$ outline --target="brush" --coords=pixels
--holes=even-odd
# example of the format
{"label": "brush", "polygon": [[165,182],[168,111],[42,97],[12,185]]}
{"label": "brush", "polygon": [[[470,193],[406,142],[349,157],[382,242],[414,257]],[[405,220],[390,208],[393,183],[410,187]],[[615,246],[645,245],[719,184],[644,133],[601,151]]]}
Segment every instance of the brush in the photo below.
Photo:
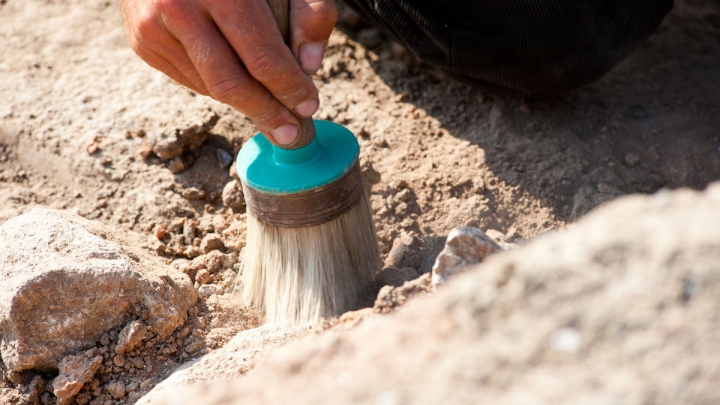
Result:
{"label": "brush", "polygon": [[[359,145],[354,135],[343,126],[327,121],[302,119],[298,138],[288,150],[274,145],[259,133],[246,143],[238,154],[236,165],[242,184],[247,206],[247,241],[241,298],[244,304],[263,311],[267,323],[311,323],[357,308],[363,291],[370,283],[373,275],[379,268],[378,244],[367,193],[364,188],[358,161]],[[280,30],[287,43],[289,10],[287,0],[268,0]]]}

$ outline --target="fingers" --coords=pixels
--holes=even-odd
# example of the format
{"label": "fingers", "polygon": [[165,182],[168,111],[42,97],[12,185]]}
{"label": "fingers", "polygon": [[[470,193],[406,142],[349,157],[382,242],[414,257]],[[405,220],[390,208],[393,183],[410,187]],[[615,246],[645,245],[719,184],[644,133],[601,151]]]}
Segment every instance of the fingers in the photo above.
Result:
{"label": "fingers", "polygon": [[309,74],[315,73],[321,66],[326,44],[338,17],[337,9],[333,0],[290,0],[290,30],[291,34],[290,45],[294,54],[304,71]]}
{"label": "fingers", "polygon": [[325,45],[337,17],[337,12],[332,0],[291,0],[290,28],[292,50],[284,43],[266,0],[119,0],[126,27],[127,36],[134,51],[149,64],[168,75],[174,80],[202,94],[208,95],[235,108],[248,116],[274,144],[289,145],[296,139],[299,128],[299,117],[310,117],[317,109],[319,104],[317,90],[306,72],[315,72],[320,66]]}
{"label": "fingers", "polygon": [[208,16],[202,12],[183,6],[176,5],[179,0],[159,0],[163,21],[169,32],[173,36],[182,44],[205,86],[210,96],[237,109],[247,115],[272,142],[282,145],[292,143],[298,134],[299,120],[266,87],[252,76],[245,69],[236,52]]}
{"label": "fingers", "polygon": [[312,81],[299,66],[293,54],[283,40],[272,13],[265,0],[249,0],[242,3],[242,7],[238,7],[238,2],[230,1],[212,1],[207,4],[215,23],[234,50],[251,76],[269,90],[271,94],[285,106],[300,117],[310,117],[317,109],[319,104],[317,91]]}
{"label": "fingers", "polygon": [[158,14],[145,3],[136,1],[120,2],[125,22],[126,35],[132,48],[138,56],[151,66],[161,71],[175,81],[203,95],[208,95],[208,91],[181,44],[168,33]]}

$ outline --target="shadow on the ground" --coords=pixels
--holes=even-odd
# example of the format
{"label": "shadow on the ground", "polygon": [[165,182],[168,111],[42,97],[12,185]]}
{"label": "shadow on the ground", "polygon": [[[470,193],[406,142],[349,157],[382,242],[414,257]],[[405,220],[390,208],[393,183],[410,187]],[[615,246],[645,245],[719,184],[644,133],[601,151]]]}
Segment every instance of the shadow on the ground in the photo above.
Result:
{"label": "shadow on the ground", "polygon": [[[508,185],[519,187],[553,209],[558,220],[572,221],[602,202],[630,192],[651,193],[663,187],[703,189],[710,182],[720,179],[720,30],[720,4],[709,0],[680,0],[663,22],[658,31],[631,56],[598,82],[554,100],[524,100],[501,94],[494,94],[418,63],[413,63],[389,50],[398,46],[386,41],[374,49],[381,58],[368,61],[379,77],[407,102],[426,112],[441,123],[451,136],[471,142],[485,150],[485,162],[491,171]],[[349,37],[357,39],[357,31],[340,27]]]}

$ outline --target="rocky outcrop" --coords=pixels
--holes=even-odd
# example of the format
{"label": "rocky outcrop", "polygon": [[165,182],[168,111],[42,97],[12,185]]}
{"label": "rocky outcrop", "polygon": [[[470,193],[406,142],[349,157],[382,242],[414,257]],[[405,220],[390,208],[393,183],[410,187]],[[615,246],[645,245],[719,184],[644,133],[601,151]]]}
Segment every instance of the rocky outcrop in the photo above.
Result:
{"label": "rocky outcrop", "polygon": [[97,222],[89,221],[74,215],[53,210],[37,209],[10,220],[0,226],[0,354],[8,369],[15,372],[31,369],[42,370],[56,369],[64,356],[95,345],[96,339],[105,332],[124,323],[130,313],[145,313],[150,331],[162,337],[170,334],[186,320],[188,308],[195,304],[197,297],[187,276],[163,264],[131,246],[117,234]]}
{"label": "rocky outcrop", "polygon": [[601,403],[644,404],[717,403],[720,360],[715,354],[720,343],[720,276],[720,183],[701,193],[686,190],[622,198],[599,209],[568,230],[547,234],[515,249],[495,255],[450,280],[432,296],[411,303],[389,316],[374,316],[349,330],[335,329],[316,337],[303,339],[279,349],[249,375],[237,381],[203,385],[176,395],[165,404],[208,404],[285,403],[432,404],[517,403],[554,404]]}

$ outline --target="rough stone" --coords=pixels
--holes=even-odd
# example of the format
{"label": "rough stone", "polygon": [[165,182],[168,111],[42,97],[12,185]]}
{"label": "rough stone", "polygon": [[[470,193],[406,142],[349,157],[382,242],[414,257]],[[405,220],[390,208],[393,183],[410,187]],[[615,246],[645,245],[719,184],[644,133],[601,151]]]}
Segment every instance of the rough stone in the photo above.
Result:
{"label": "rough stone", "polygon": [[222,286],[221,286],[214,284],[203,284],[205,285],[200,285],[198,289],[198,293],[202,298],[207,299],[211,296],[213,295],[222,293]]}
{"label": "rough stone", "polygon": [[126,396],[126,388],[124,384],[120,381],[111,381],[106,384],[106,389],[111,396],[115,399],[120,399]]}
{"label": "rough stone", "polygon": [[408,245],[400,238],[396,238],[393,243],[393,245],[385,261],[385,266],[401,268],[408,267],[415,269],[420,269],[422,262],[422,258],[419,249],[415,249]]}
{"label": "rough stone", "polygon": [[152,138],[151,144],[153,152],[159,157],[164,160],[169,160],[180,155],[184,152],[196,149],[205,141],[208,132],[217,122],[220,116],[209,110],[206,115],[202,117],[196,122],[184,128],[167,128]]}
{"label": "rough stone", "polygon": [[205,193],[204,191],[194,187],[190,187],[183,190],[183,197],[187,199],[194,200],[200,200],[204,198],[205,198]]}
{"label": "rough stone", "polygon": [[113,364],[118,367],[124,367],[126,361],[125,357],[121,354],[118,354],[113,357]]}
{"label": "rough stone", "polygon": [[421,276],[403,283],[398,288],[391,285],[387,285],[381,288],[373,305],[373,311],[377,313],[389,313],[392,309],[405,304],[410,297],[421,293],[425,294],[432,291],[431,275],[427,273]]}
{"label": "rough stone", "polygon": [[227,228],[222,231],[223,239],[226,247],[233,249],[237,251],[241,251],[245,247],[246,243],[247,227],[245,221],[232,221]]}
{"label": "rough stone", "polygon": [[183,237],[185,245],[192,245],[194,240],[197,227],[197,222],[194,220],[186,220],[183,224]]}
{"label": "rough stone", "polygon": [[221,262],[222,268],[229,269],[233,268],[233,267],[238,261],[239,256],[238,253],[233,252],[231,253],[225,254],[221,256]]}
{"label": "rough stone", "polygon": [[229,153],[223,149],[217,149],[216,152],[216,156],[219,164],[221,168],[226,168],[230,166],[233,161],[233,159],[230,153]]}
{"label": "rough stone", "polygon": [[54,379],[52,384],[54,393],[57,398],[59,405],[70,404],[75,396],[82,388],[84,384],[92,380],[102,363],[103,357],[97,354],[97,350],[94,348],[77,355],[70,355],[63,358],[59,366],[59,375]]}
{"label": "rough stone", "polygon": [[187,276],[165,265],[134,246],[100,223],[59,211],[44,209],[35,209],[27,213],[7,221],[0,228],[0,353],[5,364],[12,371],[35,369],[43,371],[55,369],[64,356],[93,345],[108,330],[123,324],[129,312],[137,305],[147,308],[150,331],[165,337],[185,321],[188,308],[195,304],[197,297]]}
{"label": "rough stone", "polygon": [[116,350],[118,354],[124,354],[136,348],[147,335],[147,328],[142,321],[136,320],[125,326],[119,334],[117,346]]}
{"label": "rough stone", "polygon": [[465,270],[470,265],[482,262],[488,256],[503,250],[497,243],[487,236],[481,229],[473,227],[459,227],[450,231],[444,248],[437,258],[432,270],[432,277],[433,285],[441,284],[454,275]]}
{"label": "rough stone", "polygon": [[720,357],[715,355],[720,337],[720,299],[720,183],[701,193],[687,190],[621,198],[596,210],[569,229],[544,235],[512,250],[495,255],[454,278],[434,294],[407,303],[403,310],[363,321],[349,331],[339,328],[292,342],[272,353],[248,375],[236,381],[197,385],[189,391],[178,392],[158,404],[224,404],[271,403],[316,404],[331,398],[336,403],[469,404],[481,401],[504,404],[552,404],[607,403],[672,405],[677,403],[712,404],[719,400],[717,385]]}
{"label": "rough stone", "polygon": [[[41,400],[41,395],[45,390],[45,382],[43,378],[36,374],[28,384],[22,384],[17,387],[21,392],[19,404],[38,404]],[[2,398],[0,395],[0,401]]]}
{"label": "rough stone", "polygon": [[174,174],[180,173],[188,168],[188,166],[181,156],[177,156],[173,158],[172,158],[168,164],[168,169]]}
{"label": "rough stone", "polygon": [[242,190],[241,183],[237,180],[232,180],[225,185],[222,192],[222,198],[223,204],[227,207],[235,209],[242,209],[245,205],[244,195]]}
{"label": "rough stone", "polygon": [[195,281],[201,285],[207,284],[211,279],[212,278],[210,273],[205,269],[200,269],[195,276]]}
{"label": "rough stone", "polygon": [[202,241],[200,245],[200,249],[205,253],[208,253],[212,251],[222,249],[225,247],[222,238],[219,234],[213,233],[209,233],[203,237]]}

